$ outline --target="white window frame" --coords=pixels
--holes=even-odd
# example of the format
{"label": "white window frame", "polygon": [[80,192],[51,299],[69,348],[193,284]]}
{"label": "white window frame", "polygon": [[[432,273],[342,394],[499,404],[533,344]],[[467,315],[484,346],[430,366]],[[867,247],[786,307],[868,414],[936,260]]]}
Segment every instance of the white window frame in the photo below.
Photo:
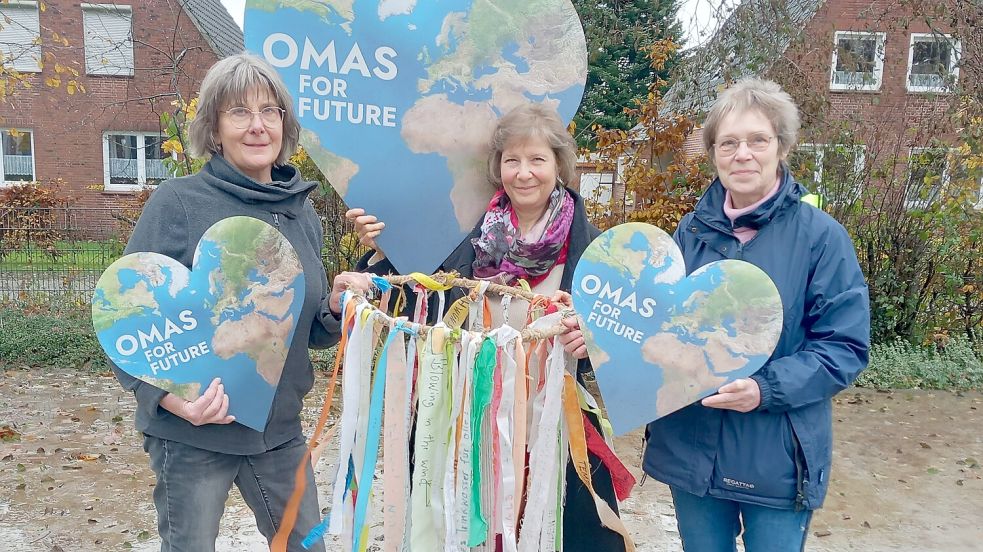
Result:
{"label": "white window frame", "polygon": [[[145,140],[147,136],[159,137],[166,142],[166,136],[158,132],[140,131],[130,131],[105,131],[102,137],[104,177],[104,190],[108,192],[128,192],[139,191],[155,185],[147,183],[146,156],[146,144]],[[111,183],[111,176],[110,147],[109,136],[118,135],[136,136],[137,140],[137,184],[131,184]],[[177,158],[172,153],[172,159]]]}
{"label": "white window frame", "polygon": [[[823,180],[823,169],[826,150],[830,148],[842,148],[854,151],[854,175],[858,176],[862,174],[866,166],[867,148],[865,144],[843,144],[805,143],[798,146],[796,150],[802,153],[808,153],[814,155],[815,167],[812,181],[821,187]],[[836,198],[830,197],[825,189],[812,189],[811,192],[821,195],[826,202],[831,205],[844,204],[858,200],[861,193],[859,182],[855,181],[855,185],[851,191],[847,201],[841,201]]]}
{"label": "white window frame", "polygon": [[[951,148],[941,147],[910,147],[907,165],[908,178],[905,183],[904,205],[906,210],[926,209],[935,201],[945,193],[951,178],[950,156],[957,150]],[[912,170],[912,164],[915,157],[926,152],[938,152],[944,154],[942,172],[939,176],[938,190],[936,196],[926,200],[909,198],[910,186],[910,181]]]}
{"label": "white window frame", "polygon": [[[961,42],[950,35],[931,33],[912,33],[909,46],[908,65],[906,76],[906,89],[910,92],[950,92],[950,86],[958,82],[959,72],[959,60],[961,56]],[[949,79],[938,86],[918,86],[911,83],[914,49],[916,42],[930,42],[943,41],[951,46],[952,50],[948,70]]]}
{"label": "white window frame", "polygon": [[[14,130],[24,133],[29,133],[31,142],[31,165],[32,177],[31,181],[37,181],[36,155],[36,151],[34,139],[34,130],[26,128],[2,127],[0,132]],[[6,173],[3,161],[4,151],[0,143],[0,187],[4,187],[22,184],[30,181],[25,181],[18,180],[8,181],[6,177]]]}
{"label": "white window frame", "polygon": [[[0,41],[0,58],[5,66],[19,72],[40,72],[42,55],[40,39],[40,24],[38,2],[34,1],[9,0],[0,4],[0,26],[4,27],[2,32],[4,36]],[[19,21],[11,16],[11,9],[18,12],[26,13],[33,7],[33,19],[26,21]],[[7,23],[7,17],[13,21]]]}
{"label": "white window frame", "polygon": [[[134,58],[133,27],[132,7],[124,4],[103,4],[81,3],[83,35],[83,54],[87,75],[122,76],[133,76],[135,64]],[[127,17],[129,21],[129,30],[126,37],[118,44],[111,42],[112,37],[99,35],[101,39],[122,48],[121,61],[123,65],[114,65],[110,63],[104,63],[106,59],[102,52],[94,52],[89,49],[96,46],[90,42],[90,32],[86,23],[87,18],[94,14],[99,12]],[[98,53],[100,59],[95,59]]]}
{"label": "white window frame", "polygon": [[[830,89],[836,91],[879,91],[883,81],[883,73],[886,37],[886,32],[850,31],[835,31],[833,44],[832,61],[830,68]],[[874,67],[873,68],[874,82],[866,84],[836,83],[836,69],[839,49],[838,45],[840,38],[873,38],[875,42]]]}

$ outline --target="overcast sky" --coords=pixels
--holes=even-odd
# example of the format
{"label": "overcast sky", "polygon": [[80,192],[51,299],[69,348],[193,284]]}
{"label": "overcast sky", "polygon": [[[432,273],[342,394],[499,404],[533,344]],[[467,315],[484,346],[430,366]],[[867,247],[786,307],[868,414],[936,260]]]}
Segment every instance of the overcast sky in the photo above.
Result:
{"label": "overcast sky", "polygon": [[[679,19],[683,26],[687,46],[697,45],[708,37],[715,27],[717,11],[725,15],[740,0],[681,0],[681,7],[679,11]],[[238,24],[242,27],[245,0],[221,0]]]}

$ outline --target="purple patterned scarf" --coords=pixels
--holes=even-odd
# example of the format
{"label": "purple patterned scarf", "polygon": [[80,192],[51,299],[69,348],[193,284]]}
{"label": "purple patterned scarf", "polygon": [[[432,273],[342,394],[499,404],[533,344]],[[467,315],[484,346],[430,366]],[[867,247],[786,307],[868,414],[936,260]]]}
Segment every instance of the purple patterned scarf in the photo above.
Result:
{"label": "purple patterned scarf", "polygon": [[568,238],[574,214],[574,200],[563,186],[557,186],[551,194],[547,208],[542,218],[535,223],[527,235],[521,237],[510,200],[503,190],[499,190],[490,202],[482,223],[480,237],[471,240],[476,254],[473,266],[473,277],[511,285],[517,279],[528,279],[531,284],[541,279],[550,272],[560,259]]}

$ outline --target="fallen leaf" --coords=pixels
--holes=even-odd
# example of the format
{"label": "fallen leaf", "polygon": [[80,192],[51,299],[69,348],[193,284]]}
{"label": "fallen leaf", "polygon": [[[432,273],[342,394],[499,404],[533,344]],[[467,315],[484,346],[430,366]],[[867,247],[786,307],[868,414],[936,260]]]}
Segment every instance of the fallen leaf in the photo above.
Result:
{"label": "fallen leaf", "polygon": [[823,530],[819,531],[816,531],[814,534],[815,536],[820,538],[829,536],[833,533],[832,532],[828,530]]}
{"label": "fallen leaf", "polygon": [[90,461],[94,461],[102,458],[104,456],[101,454],[85,453],[73,453],[68,457],[73,460]]}
{"label": "fallen leaf", "polygon": [[0,441],[5,442],[15,442],[20,441],[21,434],[13,429],[9,425],[5,425],[0,428]]}
{"label": "fallen leaf", "polygon": [[932,447],[928,444],[924,442],[920,442],[919,445],[924,449],[931,449]]}

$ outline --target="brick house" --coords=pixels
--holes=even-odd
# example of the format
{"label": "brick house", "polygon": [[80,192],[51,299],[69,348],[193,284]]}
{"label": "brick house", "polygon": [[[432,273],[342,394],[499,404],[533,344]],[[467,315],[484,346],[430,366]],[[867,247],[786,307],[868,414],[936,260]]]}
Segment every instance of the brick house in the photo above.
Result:
{"label": "brick house", "polygon": [[[911,209],[937,199],[960,167],[947,146],[955,136],[948,116],[960,94],[979,94],[983,78],[983,31],[976,21],[983,13],[978,4],[973,15],[972,0],[944,0],[929,6],[904,0],[744,0],[704,46],[689,52],[665,97],[665,113],[687,113],[699,122],[726,84],[753,74],[776,80],[798,101],[803,119],[799,143],[788,161],[802,182],[830,200],[832,209],[850,202],[867,186],[875,185],[886,191],[895,203]],[[701,129],[697,129],[686,146],[702,144]],[[957,8],[941,17],[935,4]],[[978,206],[983,209],[983,184]],[[940,175],[926,182],[925,174]]]}
{"label": "brick house", "polygon": [[[64,179],[81,208],[103,208],[123,206],[134,192],[170,175],[162,162],[160,114],[174,109],[171,103],[179,95],[186,99],[193,97],[206,70],[220,58],[243,50],[243,34],[219,0],[125,0],[108,3],[89,3],[73,0],[11,1],[0,4],[0,55],[5,69],[25,74],[28,87],[20,85],[0,105],[0,135],[3,151],[0,167],[0,186],[20,181]],[[78,91],[71,80],[76,80],[85,92]]]}

